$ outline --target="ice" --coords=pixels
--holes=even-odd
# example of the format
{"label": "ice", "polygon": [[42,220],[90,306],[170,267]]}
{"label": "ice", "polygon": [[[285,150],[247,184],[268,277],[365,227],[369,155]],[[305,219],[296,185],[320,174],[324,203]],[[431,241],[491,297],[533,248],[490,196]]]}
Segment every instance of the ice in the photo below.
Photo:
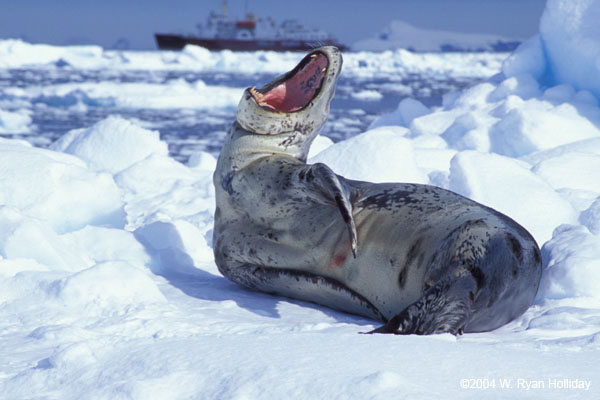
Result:
{"label": "ice", "polygon": [[581,213],[579,219],[580,223],[588,228],[590,232],[596,235],[600,235],[600,195],[586,210]]}
{"label": "ice", "polygon": [[[195,46],[187,46],[181,51],[174,52],[166,51],[161,52],[105,50],[96,46],[69,46],[63,47],[29,43],[16,39],[0,40],[0,68],[28,68],[52,70],[59,68],[73,68],[85,70],[102,70],[108,68],[129,71],[143,70],[156,71],[166,70],[228,72],[239,74],[274,73],[283,73],[297,65],[298,53],[290,52],[281,53],[269,51],[234,53],[228,50],[210,52],[203,48]],[[489,77],[498,71],[506,54],[472,53],[468,54],[446,53],[415,54],[405,50],[399,50],[380,53],[363,51],[344,54],[344,71],[349,76],[384,76],[401,73],[417,73],[431,75],[478,77]],[[105,84],[109,90],[119,90],[110,81]],[[141,88],[135,83],[129,83],[124,87]]]}
{"label": "ice", "polygon": [[579,90],[584,89],[593,93],[596,97],[600,97],[600,29],[597,23],[600,18],[600,3],[593,1],[549,0],[540,22],[540,33],[549,66],[549,74],[547,81],[552,84],[567,83]]}
{"label": "ice", "polygon": [[191,168],[195,168],[203,170],[214,171],[216,164],[217,160],[210,154],[206,152],[202,151],[198,151],[191,154],[188,160],[187,166]]}
{"label": "ice", "polygon": [[351,97],[357,99],[357,100],[370,101],[377,101],[382,99],[383,95],[379,92],[375,90],[370,90],[366,89],[364,90],[351,92]]}
{"label": "ice", "polygon": [[410,140],[403,137],[409,130],[399,127],[381,127],[330,146],[308,161],[312,163],[320,162],[326,164],[339,174],[351,179],[378,182],[389,182],[400,181],[416,183],[425,183],[427,179],[423,172],[417,167],[414,156],[414,150]]}
{"label": "ice", "polygon": [[561,189],[565,188],[585,190],[597,192],[600,196],[600,155],[586,153],[570,152],[565,154],[542,161],[534,166],[532,171],[547,181],[554,189]]}
{"label": "ice", "polygon": [[524,102],[520,107],[511,109],[491,130],[490,137],[494,151],[500,154],[516,157],[586,139],[600,136],[600,129],[597,124],[598,113],[590,119],[583,117],[575,105],[564,103],[554,107],[549,101],[536,99],[531,99]]}
{"label": "ice", "polygon": [[17,209],[25,215],[47,222],[58,232],[65,232],[83,227],[88,224],[118,227],[123,227],[125,217],[121,195],[111,175],[92,171],[88,169],[83,161],[70,155],[7,142],[0,143],[0,199],[0,204]]}
{"label": "ice", "polygon": [[[325,163],[338,173],[352,179],[428,183],[448,188],[507,214],[531,232],[542,248],[543,277],[534,305],[522,316],[496,331],[478,334],[419,336],[361,335],[380,323],[312,304],[247,290],[220,276],[212,256],[212,235],[215,207],[212,177],[216,159],[208,153],[194,152],[185,165],[169,157],[158,132],[144,128],[134,118],[113,116],[96,123],[84,121],[81,129],[66,132],[48,151],[19,140],[0,137],[0,397],[9,399],[38,398],[79,399],[83,398],[162,399],[201,398],[474,398],[599,398],[600,306],[600,112],[598,97],[598,0],[550,1],[545,10],[539,35],[524,43],[499,69],[504,55],[417,54],[402,50],[379,53],[358,52],[346,54],[343,73],[348,80],[420,71],[426,76],[478,76],[485,80],[467,89],[445,95],[441,107],[426,107],[415,100],[403,100],[392,114],[380,117],[370,130],[335,144],[328,138],[316,137],[308,161]],[[26,119],[33,107],[43,108],[54,102],[65,111],[56,118],[116,103],[155,110],[180,108],[234,109],[240,95],[197,80],[177,80],[111,83],[107,70],[220,71],[280,73],[296,65],[298,54],[212,52],[192,46],[180,52],[147,52],[107,51],[94,46],[64,47],[29,44],[15,39],[0,41],[0,70],[19,68],[30,74],[67,68],[74,74],[96,69],[104,77],[95,87],[73,84],[1,89],[2,124],[19,117],[13,131],[41,132],[48,127]],[[551,379],[592,382],[587,388],[548,388]],[[496,384],[488,389],[461,388],[463,380]],[[526,389],[519,381],[544,381],[545,389]],[[499,387],[504,378],[512,388]]]}
{"label": "ice", "polygon": [[19,133],[25,133],[29,131],[31,122],[32,122],[30,114],[27,110],[17,111],[8,111],[0,109],[0,134]]}
{"label": "ice", "polygon": [[388,114],[384,114],[371,123],[368,129],[373,129],[382,126],[397,125],[409,127],[414,119],[430,113],[432,112],[420,102],[411,98],[405,98],[398,104],[397,109],[393,112]]}
{"label": "ice", "polygon": [[146,271],[138,266],[122,261],[111,261],[99,263],[54,283],[52,294],[62,303],[69,307],[84,307],[87,312],[113,312],[118,309],[122,311],[131,304],[141,306],[145,303],[166,302],[166,299],[159,289],[156,283]]}
{"label": "ice", "polygon": [[174,79],[163,84],[143,83],[113,82],[105,81],[99,83],[68,83],[39,87],[33,86],[14,94],[15,99],[62,108],[77,107],[116,107],[124,109],[133,108],[156,109],[206,109],[213,108],[232,109],[236,107],[244,88],[234,88],[219,86],[207,85],[201,80],[189,83],[182,79]]}
{"label": "ice", "polygon": [[86,129],[78,129],[69,132],[50,147],[51,148],[68,154],[72,154],[87,162],[88,167],[95,171],[103,171],[115,174],[148,157],[153,154],[166,156],[169,152],[165,142],[160,141],[158,131],[152,131],[141,128],[121,118],[115,117],[109,117]]}
{"label": "ice", "polygon": [[576,297],[587,297],[600,306],[600,297],[597,287],[600,277],[600,238],[589,233],[586,228],[579,226],[570,226],[566,225],[560,227],[555,231],[552,239],[544,245],[543,253],[546,263],[542,281],[540,285],[539,297],[550,299],[560,299]]}
{"label": "ice", "polygon": [[452,159],[450,171],[450,189],[458,193],[489,206],[510,216],[531,232],[541,245],[551,238],[553,229],[562,224],[575,222],[577,218],[576,212],[569,203],[553,190],[550,185],[530,171],[528,164],[500,155],[470,151],[462,151]]}
{"label": "ice", "polygon": [[354,44],[352,48],[359,51],[363,50],[378,51],[391,50],[400,48],[423,52],[450,51],[487,51],[502,50],[507,51],[512,50],[518,42],[504,37],[486,34],[472,34],[444,31],[420,29],[398,19],[389,23],[376,37],[362,40]]}
{"label": "ice", "polygon": [[538,33],[523,43],[503,62],[502,71],[506,77],[512,77],[524,75],[528,75],[535,79],[541,79],[546,71],[547,67],[542,40]]}

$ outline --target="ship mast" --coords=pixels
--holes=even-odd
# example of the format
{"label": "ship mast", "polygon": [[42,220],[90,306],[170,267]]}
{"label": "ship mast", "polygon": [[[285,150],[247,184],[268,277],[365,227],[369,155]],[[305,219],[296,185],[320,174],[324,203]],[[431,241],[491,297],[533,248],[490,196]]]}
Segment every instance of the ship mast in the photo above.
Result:
{"label": "ship mast", "polygon": [[227,1],[225,0],[223,0],[222,5],[222,11],[224,16],[227,16],[228,12]]}

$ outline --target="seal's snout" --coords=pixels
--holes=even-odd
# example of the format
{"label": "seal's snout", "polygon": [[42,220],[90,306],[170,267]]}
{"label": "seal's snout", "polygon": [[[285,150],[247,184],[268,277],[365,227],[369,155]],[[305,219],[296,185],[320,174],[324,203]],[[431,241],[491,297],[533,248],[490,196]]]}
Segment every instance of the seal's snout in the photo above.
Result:
{"label": "seal's snout", "polygon": [[310,101],[314,99],[318,94],[322,86],[329,64],[327,56],[321,52],[317,51],[307,56],[299,63],[297,67],[281,78],[274,81],[259,89],[253,87],[249,89],[251,95],[258,104],[265,109],[270,110],[284,112],[292,112],[300,110],[306,107]]}
{"label": "seal's snout", "polygon": [[316,49],[304,57],[295,68],[272,81],[261,88],[253,87],[246,90],[238,106],[237,121],[243,129],[253,134],[274,135],[300,133],[306,137],[312,137],[326,121],[329,111],[329,104],[335,91],[336,84],[342,65],[342,57],[338,48],[331,46],[324,46]]}

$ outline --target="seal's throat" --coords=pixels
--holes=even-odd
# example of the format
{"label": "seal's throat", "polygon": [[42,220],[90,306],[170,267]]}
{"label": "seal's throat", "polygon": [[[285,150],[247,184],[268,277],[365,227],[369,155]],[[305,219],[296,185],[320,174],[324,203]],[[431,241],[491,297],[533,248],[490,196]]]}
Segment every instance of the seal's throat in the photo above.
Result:
{"label": "seal's throat", "polygon": [[259,89],[252,87],[250,92],[254,99],[263,109],[281,112],[292,112],[300,110],[304,108],[319,94],[329,63],[327,56],[320,52],[314,52],[306,57],[291,71],[279,78]]}

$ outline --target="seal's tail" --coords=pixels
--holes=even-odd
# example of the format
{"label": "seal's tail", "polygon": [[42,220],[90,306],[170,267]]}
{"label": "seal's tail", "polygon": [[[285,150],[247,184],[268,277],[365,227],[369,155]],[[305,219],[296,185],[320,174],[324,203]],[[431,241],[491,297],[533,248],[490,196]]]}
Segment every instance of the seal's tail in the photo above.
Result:
{"label": "seal's tail", "polygon": [[418,334],[423,335],[442,333],[462,334],[463,329],[471,317],[477,285],[471,274],[465,271],[458,276],[447,276],[436,284],[427,290],[421,298],[390,319],[386,324],[368,333]]}

